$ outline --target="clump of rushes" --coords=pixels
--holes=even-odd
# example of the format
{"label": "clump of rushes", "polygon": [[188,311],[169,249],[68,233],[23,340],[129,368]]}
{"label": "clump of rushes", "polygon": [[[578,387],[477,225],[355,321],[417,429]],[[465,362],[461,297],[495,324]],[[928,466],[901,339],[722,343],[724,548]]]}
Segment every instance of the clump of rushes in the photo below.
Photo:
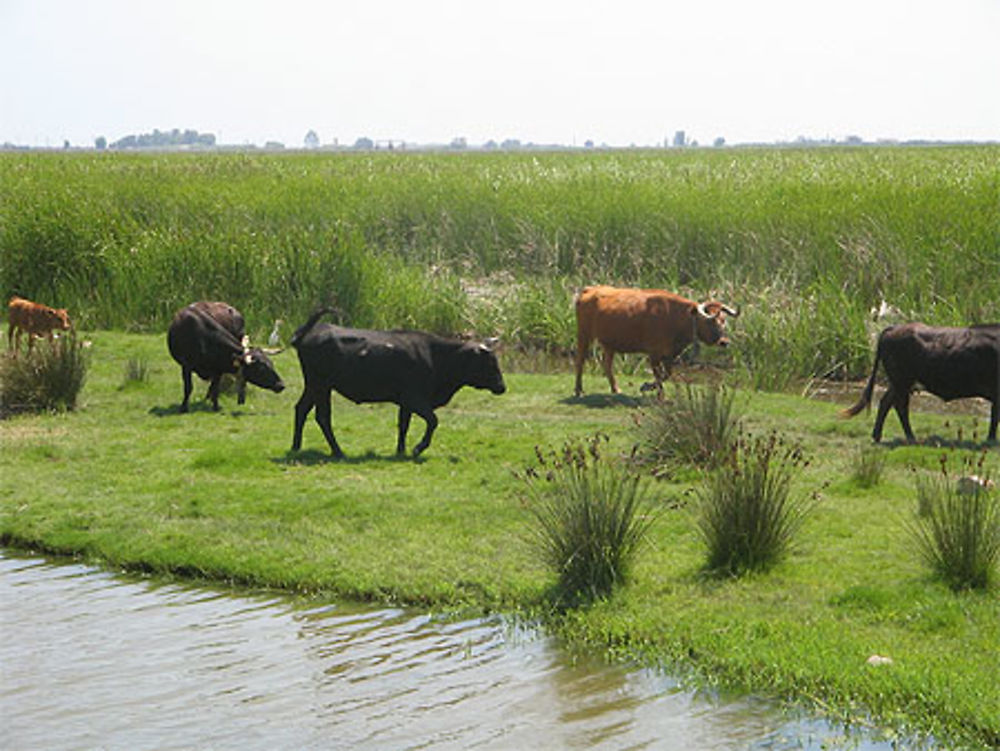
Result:
{"label": "clump of rushes", "polygon": [[50,343],[40,341],[31,351],[9,352],[0,360],[0,412],[9,413],[29,411],[71,410],[75,408],[78,396],[86,378],[87,362],[82,343],[77,342],[75,335],[71,333]]}
{"label": "clump of rushes", "polygon": [[125,364],[123,380],[123,385],[127,385],[133,383],[144,383],[148,381],[149,370],[148,361],[144,359],[130,358]]}
{"label": "clump of rushes", "polygon": [[767,570],[784,556],[805,518],[815,505],[816,498],[797,498],[790,493],[794,473],[808,465],[799,446],[790,445],[773,433],[765,438],[741,437],[734,442],[717,468],[707,476],[697,495],[696,513],[698,530],[708,549],[706,569],[714,573],[724,575],[739,575],[747,572]]}
{"label": "clump of rushes", "polygon": [[853,456],[852,477],[856,484],[861,488],[872,488],[880,483],[886,462],[886,453],[882,447],[874,445],[865,445],[856,450]]}
{"label": "clump of rushes", "polygon": [[625,583],[638,550],[656,515],[642,477],[630,471],[626,464],[608,459],[601,453],[608,437],[599,434],[585,442],[567,442],[560,451],[546,453],[536,447],[537,467],[529,467],[520,475],[527,487],[526,506],[533,523],[529,530],[529,540],[543,562],[554,570],[558,577],[555,599],[560,606],[582,604],[608,595],[615,587]]}
{"label": "clump of rushes", "polygon": [[963,459],[963,471],[956,477],[948,472],[946,457],[942,457],[941,470],[937,475],[918,476],[916,486],[917,512],[909,530],[921,558],[954,590],[988,588],[993,578],[995,566],[1000,556],[1000,499],[991,480],[983,473],[984,451],[977,460],[968,456]]}
{"label": "clump of rushes", "polygon": [[709,467],[726,454],[738,431],[741,415],[734,408],[734,392],[715,382],[701,387],[687,383],[683,385],[675,384],[673,398],[658,401],[638,412],[634,417],[639,436],[639,448],[635,457],[642,463],[653,466],[655,475],[670,475],[682,466]]}

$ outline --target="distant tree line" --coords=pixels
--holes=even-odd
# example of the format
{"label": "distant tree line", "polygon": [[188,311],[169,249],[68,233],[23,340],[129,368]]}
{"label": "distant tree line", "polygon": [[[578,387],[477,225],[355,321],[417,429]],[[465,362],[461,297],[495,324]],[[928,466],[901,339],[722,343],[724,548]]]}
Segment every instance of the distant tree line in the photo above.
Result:
{"label": "distant tree line", "polygon": [[[138,135],[128,135],[110,144],[110,148],[115,149],[150,148],[161,148],[191,146],[212,147],[216,146],[216,136],[211,133],[200,133],[196,130],[188,129],[183,131],[176,129],[169,131],[161,131],[154,129],[153,133],[146,133]],[[97,148],[102,148],[103,136],[97,140]]]}

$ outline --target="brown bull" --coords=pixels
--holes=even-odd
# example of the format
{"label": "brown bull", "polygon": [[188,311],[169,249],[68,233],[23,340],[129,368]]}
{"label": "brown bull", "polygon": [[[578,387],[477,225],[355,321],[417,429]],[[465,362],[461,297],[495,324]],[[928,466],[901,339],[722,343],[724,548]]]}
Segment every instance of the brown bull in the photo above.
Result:
{"label": "brown bull", "polygon": [[620,393],[613,372],[613,360],[616,353],[644,353],[648,355],[655,381],[650,386],[662,392],[662,381],[669,377],[673,361],[688,345],[699,340],[707,344],[725,346],[730,342],[725,335],[726,316],[738,317],[739,312],[717,301],[711,300],[700,303],[663,290],[652,290],[590,286],[583,289],[576,298],[577,340],[575,393],[578,397],[582,392],[582,369],[593,341],[597,339],[603,350],[603,368],[613,393]]}

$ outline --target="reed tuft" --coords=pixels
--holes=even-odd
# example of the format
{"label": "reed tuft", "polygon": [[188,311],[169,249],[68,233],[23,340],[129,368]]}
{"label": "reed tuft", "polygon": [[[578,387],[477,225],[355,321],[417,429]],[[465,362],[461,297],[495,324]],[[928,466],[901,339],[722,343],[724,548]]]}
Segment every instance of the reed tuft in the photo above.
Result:
{"label": "reed tuft", "polygon": [[714,574],[735,575],[769,569],[784,557],[804,520],[815,504],[815,497],[803,499],[791,494],[791,485],[795,472],[808,465],[799,446],[789,445],[774,433],[765,438],[742,437],[733,443],[724,461],[707,477],[698,491],[696,509],[698,530],[707,548],[706,568]]}
{"label": "reed tuft", "polygon": [[527,489],[526,506],[532,522],[528,539],[540,558],[559,577],[554,597],[560,606],[583,604],[603,597],[627,581],[634,559],[656,515],[642,479],[624,464],[611,461],[602,454],[607,436],[596,435],[586,443],[567,442],[560,451],[546,454],[536,448],[537,467],[530,467],[521,474]]}
{"label": "reed tuft", "polygon": [[75,334],[71,333],[50,342],[38,342],[30,352],[6,352],[0,360],[0,412],[9,413],[32,411],[61,411],[74,409],[85,380],[88,365],[82,342],[77,341]]}

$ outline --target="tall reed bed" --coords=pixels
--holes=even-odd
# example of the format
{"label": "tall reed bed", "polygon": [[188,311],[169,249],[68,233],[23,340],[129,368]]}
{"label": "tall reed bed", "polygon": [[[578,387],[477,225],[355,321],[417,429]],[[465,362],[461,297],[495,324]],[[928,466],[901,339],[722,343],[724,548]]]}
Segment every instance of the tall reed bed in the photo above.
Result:
{"label": "tall reed bed", "polygon": [[585,283],[606,282],[676,289],[699,297],[713,292],[743,307],[747,314],[734,329],[735,360],[758,386],[781,389],[789,378],[862,374],[868,366],[872,308],[884,299],[909,315],[942,324],[1000,319],[1000,146],[942,148],[795,149],[432,154],[426,153],[0,154],[0,294],[16,293],[73,309],[82,326],[162,329],[175,309],[195,298],[225,298],[245,310],[251,329],[264,330],[275,317],[295,322],[319,303],[335,303],[350,323],[374,326],[414,326],[447,333],[499,333],[522,343],[559,349],[572,346],[572,290]]}

